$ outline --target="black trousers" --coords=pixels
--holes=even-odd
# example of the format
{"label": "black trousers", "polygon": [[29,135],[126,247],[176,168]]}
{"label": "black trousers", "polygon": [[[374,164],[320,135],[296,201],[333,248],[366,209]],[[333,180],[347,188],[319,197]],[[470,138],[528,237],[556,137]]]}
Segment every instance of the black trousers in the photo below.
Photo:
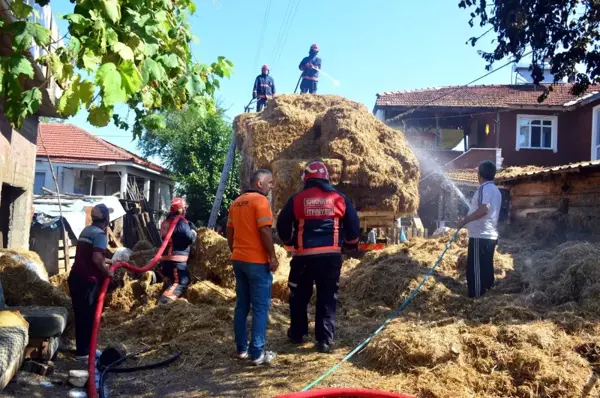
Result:
{"label": "black trousers", "polygon": [[334,338],[337,295],[342,262],[341,254],[308,256],[297,256],[292,259],[288,285],[290,289],[290,315],[291,319],[290,334],[294,339],[299,339],[308,334],[308,321],[307,308],[313,293],[313,284],[316,284],[317,296],[316,304],[315,337],[317,341],[329,344],[333,343]]}
{"label": "black trousers", "polygon": [[302,94],[306,93],[315,94],[317,93],[317,88],[318,82],[314,80],[306,79],[302,79],[301,83],[300,88]]}
{"label": "black trousers", "polygon": [[469,297],[479,297],[484,295],[486,291],[492,287],[495,281],[494,272],[494,256],[497,240],[476,238],[469,238],[467,266],[467,277],[468,293]]}
{"label": "black trousers", "polygon": [[256,110],[257,112],[261,112],[266,104],[267,103],[267,99],[265,98],[258,98],[257,101],[257,106]]}
{"label": "black trousers", "polygon": [[99,284],[88,280],[70,272],[68,279],[69,290],[71,297],[75,320],[76,350],[76,356],[89,355],[90,342],[99,290]]}
{"label": "black trousers", "polygon": [[166,290],[163,293],[159,301],[162,302],[167,302],[181,297],[187,288],[190,282],[189,272],[188,267],[186,262],[163,261],[161,264],[161,273],[170,280]]}

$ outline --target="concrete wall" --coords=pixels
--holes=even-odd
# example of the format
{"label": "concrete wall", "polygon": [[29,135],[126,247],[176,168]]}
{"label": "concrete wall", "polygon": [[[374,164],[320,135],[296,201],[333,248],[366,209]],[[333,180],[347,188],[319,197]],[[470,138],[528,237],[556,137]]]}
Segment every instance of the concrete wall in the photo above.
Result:
{"label": "concrete wall", "polygon": [[5,216],[0,219],[0,229],[3,233],[3,240],[7,247],[29,249],[29,233],[32,216],[32,199],[36,153],[38,117],[31,117],[26,119],[21,130],[17,131],[12,128],[0,108],[0,130],[2,134],[0,138],[0,201],[3,194],[14,196],[9,198],[6,195],[2,201],[3,206],[9,205],[9,209],[4,209],[5,213],[9,215],[7,220]]}

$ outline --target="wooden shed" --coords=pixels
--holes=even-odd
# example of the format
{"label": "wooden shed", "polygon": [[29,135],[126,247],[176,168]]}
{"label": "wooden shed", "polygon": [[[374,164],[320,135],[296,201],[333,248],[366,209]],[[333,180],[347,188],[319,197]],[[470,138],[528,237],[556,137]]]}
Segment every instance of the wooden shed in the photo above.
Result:
{"label": "wooden shed", "polygon": [[510,202],[509,213],[511,222],[518,222],[549,221],[572,233],[600,235],[600,161],[590,161],[519,173],[519,171],[497,178],[498,183],[510,188]]}

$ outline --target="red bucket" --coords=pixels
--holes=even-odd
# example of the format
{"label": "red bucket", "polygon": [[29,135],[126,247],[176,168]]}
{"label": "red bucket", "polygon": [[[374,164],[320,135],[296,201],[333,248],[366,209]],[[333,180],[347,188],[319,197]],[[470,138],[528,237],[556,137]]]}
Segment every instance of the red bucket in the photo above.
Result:
{"label": "red bucket", "polygon": [[278,396],[274,398],[330,398],[345,397],[368,398],[413,398],[415,397],[402,394],[384,392],[373,390],[359,389],[331,388],[329,389],[313,390],[309,391],[293,393]]}

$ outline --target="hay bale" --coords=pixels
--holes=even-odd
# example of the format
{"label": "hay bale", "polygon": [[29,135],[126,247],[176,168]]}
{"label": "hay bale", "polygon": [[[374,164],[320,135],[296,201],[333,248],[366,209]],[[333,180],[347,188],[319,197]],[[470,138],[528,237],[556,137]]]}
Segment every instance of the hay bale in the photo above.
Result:
{"label": "hay bale", "polygon": [[142,250],[133,253],[130,257],[128,262],[140,268],[144,267],[149,264],[152,259],[153,259],[157,252],[157,248],[150,248],[152,249]]}
{"label": "hay bale", "polygon": [[230,289],[227,289],[217,285],[209,281],[200,281],[188,286],[185,297],[191,304],[210,304],[214,305],[235,299],[235,292]]}
{"label": "hay bale", "polygon": [[0,257],[6,255],[11,256],[15,261],[24,265],[37,274],[44,281],[48,282],[49,278],[47,270],[45,266],[38,253],[32,251],[19,249],[0,249]]}
{"label": "hay bale", "polygon": [[[272,163],[272,167],[273,177],[276,182],[276,188],[273,192],[273,207],[276,209],[281,209],[292,195],[302,190],[304,185],[301,176],[308,161],[300,161],[292,159],[293,160],[277,160]],[[341,174],[343,166],[343,162],[338,159],[319,159],[327,166],[332,184],[336,185],[341,182]]]}
{"label": "hay bale", "polygon": [[462,350],[456,325],[433,328],[429,325],[413,324],[398,321],[394,321],[388,328],[385,334],[383,334],[364,350],[364,358],[381,372],[394,374],[399,372],[410,371],[420,367],[432,368],[444,363],[457,360]]}
{"label": "hay bale", "polygon": [[[199,279],[205,279],[210,281],[219,286],[230,289],[235,289],[235,277],[232,264],[230,259],[231,255],[227,242],[227,240],[212,230],[203,228],[198,231],[195,256],[190,264],[190,270],[192,275]],[[275,297],[284,299],[286,297],[287,281],[290,269],[289,264],[290,260],[287,251],[279,245],[275,245],[276,254],[280,264],[279,269],[273,274],[274,284],[278,283],[273,289],[277,295]]]}
{"label": "hay bale", "polygon": [[242,165],[240,173],[242,187],[246,188],[249,175],[258,168],[266,168],[276,172],[274,193],[276,211],[286,199],[288,194],[297,190],[302,185],[298,182],[304,163],[319,158],[328,159],[332,164],[333,174],[340,177],[335,183],[339,190],[351,198],[359,210],[382,210],[400,213],[413,213],[418,207],[418,182],[420,175],[417,161],[402,133],[388,127],[379,121],[362,105],[337,96],[315,96],[281,95],[268,103],[265,111],[259,114],[238,116],[234,124],[238,146],[242,154]]}
{"label": "hay bale", "polygon": [[146,251],[154,249],[154,246],[150,241],[146,240],[139,240],[134,246],[132,250],[135,254],[135,252]]}
{"label": "hay bale", "polygon": [[537,258],[539,264],[526,268],[526,277],[532,291],[541,292],[536,297],[538,303],[543,304],[547,302],[556,305],[575,304],[584,310],[600,316],[600,269],[598,261],[600,257],[600,245],[590,243],[574,243],[570,242],[561,245],[547,254],[547,258]]}
{"label": "hay bale", "polygon": [[481,396],[526,397],[541,396],[550,397],[579,396],[573,393],[579,390],[586,382],[590,372],[584,360],[571,350],[575,338],[560,332],[551,322],[535,322],[531,324],[506,326],[482,325],[476,326],[461,322],[441,326],[404,321],[395,321],[362,352],[366,365],[386,374],[392,375],[407,372],[421,377],[430,375],[420,386],[420,395],[436,397],[451,396]]}
{"label": "hay bale", "polygon": [[62,289],[57,288],[50,283],[43,280],[34,272],[24,264],[14,260],[11,256],[5,256],[0,257],[0,279],[2,283],[6,304],[10,306],[28,306],[32,305],[47,306],[59,306],[66,307],[71,313],[72,309],[71,300]]}
{"label": "hay bale", "polygon": [[146,273],[135,275],[127,272],[122,275],[120,282],[117,287],[107,293],[105,300],[105,307],[121,311],[126,313],[151,302],[156,302],[163,291],[163,283],[155,284],[151,284],[151,275]]}

